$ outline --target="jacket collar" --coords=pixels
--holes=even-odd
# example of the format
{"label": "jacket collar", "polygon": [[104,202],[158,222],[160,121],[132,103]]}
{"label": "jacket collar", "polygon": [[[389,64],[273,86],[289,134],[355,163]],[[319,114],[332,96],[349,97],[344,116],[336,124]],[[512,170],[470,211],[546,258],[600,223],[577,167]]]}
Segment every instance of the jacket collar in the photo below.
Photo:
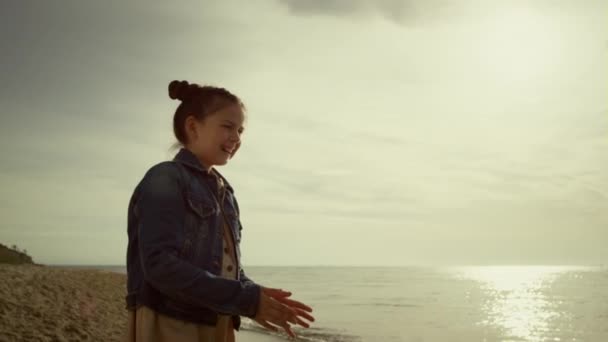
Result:
{"label": "jacket collar", "polygon": [[205,175],[210,176],[212,175],[210,171],[207,171],[207,169],[201,161],[197,158],[195,154],[186,148],[182,147],[178,152],[173,159],[175,161],[188,166],[197,170]]}
{"label": "jacket collar", "polygon": [[194,169],[202,174],[207,177],[214,178],[218,177],[222,179],[227,189],[233,192],[233,189],[226,179],[212,166],[208,172],[203,164],[196,156],[196,155],[186,148],[182,147],[178,152],[173,159],[175,161]]}

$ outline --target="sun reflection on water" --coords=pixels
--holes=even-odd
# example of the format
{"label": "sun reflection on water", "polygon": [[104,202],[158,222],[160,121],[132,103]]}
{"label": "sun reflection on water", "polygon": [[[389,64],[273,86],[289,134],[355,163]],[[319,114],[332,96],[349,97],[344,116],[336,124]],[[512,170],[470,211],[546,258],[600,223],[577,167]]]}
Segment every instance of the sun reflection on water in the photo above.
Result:
{"label": "sun reflection on water", "polygon": [[[536,266],[490,266],[486,267],[469,267],[462,270],[463,277],[479,282],[482,289],[488,297],[484,304],[483,310],[486,315],[478,324],[490,327],[497,327],[504,332],[508,340],[521,341],[545,341],[549,338],[551,321],[560,318],[560,313],[554,309],[555,305],[548,296],[551,285],[559,275],[570,269],[566,267]],[[556,336],[553,341],[561,341]]]}

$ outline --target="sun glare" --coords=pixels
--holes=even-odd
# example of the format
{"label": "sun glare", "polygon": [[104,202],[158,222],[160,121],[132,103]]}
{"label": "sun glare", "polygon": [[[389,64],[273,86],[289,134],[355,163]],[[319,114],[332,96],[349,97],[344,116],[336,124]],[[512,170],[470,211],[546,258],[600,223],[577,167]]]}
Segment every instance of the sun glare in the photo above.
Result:
{"label": "sun glare", "polygon": [[487,267],[472,267],[461,270],[462,277],[479,282],[481,287],[488,296],[484,306],[484,310],[487,316],[479,324],[483,326],[493,326],[501,328],[510,339],[523,339],[527,341],[542,341],[546,340],[545,332],[547,332],[552,320],[559,318],[560,313],[555,311],[546,295],[546,289],[550,287],[557,276],[576,268],[544,266],[489,266]]}

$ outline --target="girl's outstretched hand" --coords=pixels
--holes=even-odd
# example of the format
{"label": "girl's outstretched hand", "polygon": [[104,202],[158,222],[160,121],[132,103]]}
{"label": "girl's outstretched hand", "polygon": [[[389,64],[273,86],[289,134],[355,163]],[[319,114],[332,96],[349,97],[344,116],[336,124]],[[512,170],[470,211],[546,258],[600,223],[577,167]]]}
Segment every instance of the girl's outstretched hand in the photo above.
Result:
{"label": "girl's outstretched hand", "polygon": [[299,326],[300,325],[307,328],[310,327],[309,324],[302,320],[300,317],[306,318],[307,320],[313,322],[315,318],[307,312],[313,312],[312,308],[298,301],[287,298],[291,296],[291,292],[283,290],[284,289],[268,288],[262,287],[264,292],[271,297],[280,302],[286,305],[296,312]]}
{"label": "girl's outstretched hand", "polygon": [[311,326],[306,322],[301,318],[304,318],[311,322],[314,322],[314,317],[308,313],[314,311],[310,307],[300,302],[287,298],[291,296],[291,292],[280,289],[271,288],[262,287],[260,302],[257,313],[254,319],[257,323],[272,331],[278,332],[280,327],[284,329],[291,338],[297,338],[289,323],[296,324],[307,328]]}

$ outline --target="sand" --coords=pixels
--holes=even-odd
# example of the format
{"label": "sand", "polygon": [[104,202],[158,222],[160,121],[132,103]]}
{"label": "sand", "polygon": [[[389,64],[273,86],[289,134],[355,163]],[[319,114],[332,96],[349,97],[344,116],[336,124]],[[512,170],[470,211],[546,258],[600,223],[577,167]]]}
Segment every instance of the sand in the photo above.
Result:
{"label": "sand", "polygon": [[[44,266],[0,264],[0,341],[121,341],[126,327],[127,313],[124,307],[124,294],[126,286],[126,275],[106,271],[62,268]],[[237,341],[258,342],[285,341],[286,339],[255,332],[240,330],[237,334]]]}

